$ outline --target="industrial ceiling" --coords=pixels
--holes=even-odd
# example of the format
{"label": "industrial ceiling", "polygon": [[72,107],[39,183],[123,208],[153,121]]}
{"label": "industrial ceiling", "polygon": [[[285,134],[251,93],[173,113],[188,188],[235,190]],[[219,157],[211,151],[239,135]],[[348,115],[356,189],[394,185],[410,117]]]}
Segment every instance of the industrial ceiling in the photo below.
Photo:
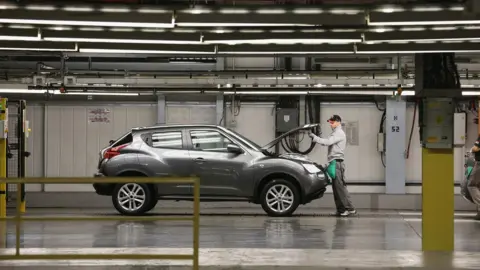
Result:
{"label": "industrial ceiling", "polygon": [[[480,84],[476,79],[480,70],[477,54],[480,50],[480,1],[430,1],[422,6],[416,3],[425,1],[386,1],[365,0],[321,1],[307,0],[287,1],[154,1],[104,0],[79,3],[72,1],[0,1],[0,75],[4,83],[28,85],[29,88],[62,85],[72,89],[89,87],[104,88],[123,87],[147,89],[168,88],[223,88],[235,85],[253,88],[274,85],[281,88],[308,88],[314,86],[349,88],[389,88],[401,84],[408,88],[413,86],[414,66],[413,53],[451,52],[456,54],[458,67],[465,86],[475,88]],[[226,70],[221,62],[230,57],[274,57],[281,60],[269,70]],[[291,58],[305,58],[300,67],[292,68]],[[350,79],[354,75],[362,81]]]}

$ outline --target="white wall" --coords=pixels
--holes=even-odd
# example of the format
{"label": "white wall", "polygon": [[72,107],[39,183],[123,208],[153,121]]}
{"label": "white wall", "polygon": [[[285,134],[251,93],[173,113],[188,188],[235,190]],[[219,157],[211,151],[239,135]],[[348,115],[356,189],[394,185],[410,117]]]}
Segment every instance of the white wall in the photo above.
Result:
{"label": "white wall", "polygon": [[[33,154],[27,160],[27,176],[42,177],[76,177],[91,176],[96,170],[99,150],[107,145],[108,140],[116,138],[132,127],[156,124],[156,104],[88,105],[77,104],[73,106],[48,105],[46,111],[45,138],[43,133],[44,113],[43,105],[28,105],[27,113],[32,131],[26,148]],[[359,145],[348,145],[346,152],[346,157],[348,161],[347,176],[349,182],[384,182],[385,172],[379,154],[376,149],[376,137],[382,112],[378,111],[373,104],[346,104],[333,103],[322,104],[320,112],[324,136],[328,135],[330,129],[325,121],[333,113],[341,115],[345,122],[358,121],[359,135]],[[235,117],[236,126],[231,128],[263,145],[275,138],[275,119],[273,103],[242,103],[239,115]],[[166,119],[168,124],[177,123],[216,124],[216,109],[214,103],[194,103],[168,102],[166,108]],[[418,130],[418,119],[415,120],[409,159],[407,161],[406,177],[408,183],[421,183],[421,151]],[[88,110],[97,108],[107,108],[111,110],[111,123],[88,123]],[[92,191],[90,185],[45,185],[45,191]],[[473,124],[473,114],[468,114],[467,145],[472,145],[477,133],[477,125]],[[456,181],[460,181],[463,171],[463,158],[462,151],[456,150]],[[326,162],[326,148],[316,147],[309,157],[321,163]],[[409,105],[407,109],[407,142],[413,116],[413,106]],[[225,123],[229,125],[233,117],[229,106],[227,107]],[[300,149],[306,149],[311,141],[305,136]],[[28,191],[39,191],[42,185],[29,185]],[[361,190],[373,190],[367,186]],[[46,142],[44,155],[44,137]]]}
{"label": "white wall", "polygon": [[[84,105],[79,104],[72,106],[60,106],[50,105],[46,107],[46,162],[45,166],[46,170],[45,177],[79,177],[92,176],[96,171],[99,159],[99,150],[107,146],[109,140],[117,138],[129,131],[132,127],[141,126],[148,126],[156,123],[156,105],[152,104],[97,105]],[[57,184],[47,184],[44,191],[92,191],[93,189],[90,184],[69,185]],[[95,109],[106,109],[110,110],[110,122],[106,123],[102,122],[98,123],[89,122],[89,111]]]}
{"label": "white wall", "polygon": [[[275,137],[275,107],[274,103],[262,103],[258,104],[250,103],[242,103],[238,115],[234,117],[234,111],[230,105],[226,106],[226,126],[248,138],[255,142],[261,146],[265,145],[272,141]],[[236,125],[232,126],[232,122],[235,118]]]}
{"label": "white wall", "polygon": [[200,103],[196,102],[166,102],[166,124],[216,124],[216,107],[215,103],[209,102]]}

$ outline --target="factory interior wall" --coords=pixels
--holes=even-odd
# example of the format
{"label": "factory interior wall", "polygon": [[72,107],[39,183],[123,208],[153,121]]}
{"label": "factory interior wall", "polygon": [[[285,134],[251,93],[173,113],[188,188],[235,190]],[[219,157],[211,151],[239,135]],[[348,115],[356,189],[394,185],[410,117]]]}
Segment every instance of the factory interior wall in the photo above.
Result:
{"label": "factory interior wall", "polygon": [[[28,141],[27,149],[33,154],[27,160],[27,176],[36,177],[89,177],[95,173],[100,150],[107,146],[109,139],[115,139],[127,132],[131,127],[154,125],[157,121],[157,112],[156,103],[105,104],[94,104],[90,103],[69,105],[48,104],[29,104],[27,111],[32,131]],[[374,185],[385,182],[385,171],[377,148],[377,135],[382,114],[373,103],[326,103],[321,105],[320,117],[323,121],[333,114],[341,115],[348,128],[354,125],[347,133],[353,137],[357,137],[355,145],[348,145],[346,150],[347,170],[347,181],[352,184],[364,183],[360,186],[351,185],[351,192],[370,193],[383,193],[385,187]],[[239,110],[226,105],[226,114],[225,125],[248,137],[262,145],[267,143],[275,137],[275,124],[274,103],[242,103]],[[216,124],[216,108],[214,102],[166,102],[166,124],[179,123]],[[421,183],[421,152],[418,129],[418,109],[415,121],[406,172],[406,183]],[[27,191],[66,192],[92,192],[91,185],[60,185],[51,184],[43,186],[37,185],[29,185]],[[93,123],[89,121],[89,112],[96,109],[109,109],[110,123]],[[455,182],[460,181],[463,171],[463,146],[455,150]],[[477,131],[477,125],[473,123],[473,114],[468,114],[467,148],[474,142]],[[319,163],[326,163],[326,148],[317,146],[309,156]],[[407,111],[407,145],[413,118],[414,105],[409,104]],[[326,120],[322,125],[323,137],[331,132]],[[310,139],[305,136],[301,144],[301,149],[307,149]],[[420,193],[419,187],[410,187],[409,193]],[[373,183],[370,187],[367,183]]]}

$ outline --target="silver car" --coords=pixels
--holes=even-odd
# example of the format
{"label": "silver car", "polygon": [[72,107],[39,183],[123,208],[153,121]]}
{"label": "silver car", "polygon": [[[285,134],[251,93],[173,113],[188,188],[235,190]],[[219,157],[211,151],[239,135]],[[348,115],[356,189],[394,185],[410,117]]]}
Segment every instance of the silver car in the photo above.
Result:
{"label": "silver car", "polygon": [[267,151],[286,137],[297,132],[314,128],[319,125],[309,124],[287,132],[270,143],[262,147],[234,131],[220,126],[210,125],[170,125],[135,128],[117,140],[110,142],[110,146],[101,151],[98,171],[94,176],[100,178],[93,185],[98,195],[111,196],[115,208],[123,215],[141,215],[153,209],[159,200],[193,200],[193,186],[186,184],[142,184],[138,183],[118,184],[102,183],[101,177],[133,177],[196,176],[200,177],[200,185],[201,201],[246,201],[261,205],[265,212],[271,216],[290,216],[300,204],[306,204],[323,196],[327,185],[326,175],[323,167],[310,160],[305,156],[296,154],[286,154],[278,155]]}

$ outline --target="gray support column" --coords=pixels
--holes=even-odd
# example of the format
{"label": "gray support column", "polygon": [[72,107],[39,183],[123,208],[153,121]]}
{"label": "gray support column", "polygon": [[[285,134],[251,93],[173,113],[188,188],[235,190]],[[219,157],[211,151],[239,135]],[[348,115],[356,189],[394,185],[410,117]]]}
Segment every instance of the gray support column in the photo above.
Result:
{"label": "gray support column", "polygon": [[226,121],[225,117],[226,117],[225,107],[224,96],[223,94],[218,94],[216,100],[216,124],[221,126],[225,126]]}
{"label": "gray support column", "polygon": [[386,194],[405,194],[406,189],[405,185],[406,179],[406,162],[405,158],[406,142],[406,138],[407,134],[406,129],[406,101],[400,98],[394,97],[391,98],[387,98],[386,105],[386,184]]}
{"label": "gray support column", "polygon": [[166,105],[165,96],[162,94],[157,94],[157,125],[165,124],[166,122]]}

